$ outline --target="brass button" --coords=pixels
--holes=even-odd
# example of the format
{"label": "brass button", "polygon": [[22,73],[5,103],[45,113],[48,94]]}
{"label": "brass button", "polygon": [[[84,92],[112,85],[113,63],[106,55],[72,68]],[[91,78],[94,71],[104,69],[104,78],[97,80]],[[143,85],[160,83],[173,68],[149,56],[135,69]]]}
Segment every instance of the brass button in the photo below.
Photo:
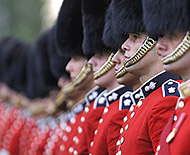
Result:
{"label": "brass button", "polygon": [[118,140],[116,144],[118,147],[120,144],[120,140]]}
{"label": "brass button", "polygon": [[120,134],[124,133],[123,132],[123,128],[120,129]]}
{"label": "brass button", "polygon": [[130,118],[133,118],[135,116],[135,112],[133,112],[130,116]]}
{"label": "brass button", "polygon": [[139,101],[137,105],[137,107],[140,107],[142,105],[142,101]]}
{"label": "brass button", "polygon": [[172,120],[177,121],[177,117],[178,116],[174,115],[174,119]]}
{"label": "brass button", "polygon": [[128,119],[126,115],[123,120],[124,122],[125,124],[127,120]]}
{"label": "brass button", "polygon": [[81,118],[81,122],[84,122],[85,121],[85,117],[83,115]]}
{"label": "brass button", "polygon": [[120,144],[123,144],[124,140],[124,137],[121,137],[120,142]]}
{"label": "brass button", "polygon": [[128,123],[125,127],[125,130],[126,132],[129,126]]}
{"label": "brass button", "polygon": [[88,113],[89,111],[89,107],[85,107],[85,113]]}
{"label": "brass button", "polygon": [[178,108],[181,109],[184,107],[184,102],[182,101],[180,101],[178,105]]}
{"label": "brass button", "polygon": [[99,125],[100,124],[103,122],[103,118],[102,117],[99,121]]}

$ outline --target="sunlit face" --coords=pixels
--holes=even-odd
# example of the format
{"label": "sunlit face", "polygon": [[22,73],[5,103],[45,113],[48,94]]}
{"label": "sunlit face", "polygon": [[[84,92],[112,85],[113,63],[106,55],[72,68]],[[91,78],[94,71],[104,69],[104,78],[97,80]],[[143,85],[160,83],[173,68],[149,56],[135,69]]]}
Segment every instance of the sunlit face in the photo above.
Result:
{"label": "sunlit face", "polygon": [[[115,72],[114,67],[111,69],[105,74],[98,78],[99,79],[94,80],[94,83],[99,86],[107,88],[108,87],[114,82],[112,81],[116,81],[115,76]],[[94,73],[100,69],[103,64],[107,61],[109,54],[110,53],[105,53],[102,55],[96,54],[87,62],[92,65],[93,69],[93,71]]]}
{"label": "sunlit face", "polygon": [[[121,77],[119,78],[117,78],[117,82],[120,84],[129,85],[133,86],[135,84],[139,81],[138,78],[138,76],[132,74],[128,72],[129,73],[127,73]],[[125,57],[125,52],[121,49],[117,51],[117,52],[112,59],[112,61],[116,64],[115,67],[115,71],[117,72],[124,64],[126,62]]]}
{"label": "sunlit face", "polygon": [[[156,46],[158,50],[158,55],[159,55],[163,58],[173,52],[178,45],[180,44],[183,39],[185,35],[185,32],[179,32],[181,31],[171,34],[166,34],[164,37],[160,38]],[[189,62],[190,57],[190,53],[189,51],[179,59],[174,62],[173,62],[169,64],[164,64],[164,69],[174,74],[182,76],[185,74],[187,74],[190,67],[190,60]]]}
{"label": "sunlit face", "polygon": [[[127,71],[138,76],[140,76],[145,73],[148,72],[151,66],[150,64],[155,63],[153,62],[157,61],[158,57],[157,57],[155,48],[154,48],[148,52],[141,60],[131,66],[127,67]],[[144,33],[131,33],[130,35],[129,33],[129,38],[124,42],[122,46],[122,50],[125,51],[125,59],[126,61],[130,59],[136,52],[142,44],[146,38],[148,36]]]}
{"label": "sunlit face", "polygon": [[66,72],[67,70],[70,74],[71,80],[72,82],[77,76],[80,72],[85,63],[86,59],[86,58],[78,56],[73,56],[75,57],[72,57],[70,61],[68,63],[66,67]]}
{"label": "sunlit face", "polygon": [[132,57],[141,45],[147,36],[145,33],[130,33],[128,39],[123,43],[121,47],[124,52],[125,50],[125,60],[126,60],[130,59],[131,55]]}

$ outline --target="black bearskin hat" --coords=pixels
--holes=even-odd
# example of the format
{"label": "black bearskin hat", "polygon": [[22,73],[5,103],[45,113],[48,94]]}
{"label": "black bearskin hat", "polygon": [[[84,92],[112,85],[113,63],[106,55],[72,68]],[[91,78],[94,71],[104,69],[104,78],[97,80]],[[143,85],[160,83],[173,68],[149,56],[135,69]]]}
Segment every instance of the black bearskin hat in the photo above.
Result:
{"label": "black bearskin hat", "polygon": [[115,32],[117,31],[114,28],[113,23],[114,25],[113,21],[115,21],[111,18],[113,18],[112,13],[112,5],[110,5],[106,12],[105,21],[104,31],[103,34],[103,38],[102,38],[105,45],[113,49],[115,50],[113,51],[117,51],[121,46],[126,39],[126,37],[121,37],[123,36],[117,37],[117,36]]}
{"label": "black bearskin hat", "polygon": [[32,45],[28,53],[27,60],[27,79],[26,96],[30,98],[43,97],[45,97],[52,89],[57,87],[57,81],[55,77],[52,74],[50,70],[50,58],[48,54],[48,44],[49,46],[48,39],[48,33],[44,32],[38,38]]}
{"label": "black bearskin hat", "polygon": [[112,8],[112,16],[114,29],[117,36],[115,37],[123,37],[127,39],[128,35],[128,33],[141,32],[145,32],[145,28],[143,24],[142,5],[142,4],[141,0],[112,0],[111,4],[110,4]]}
{"label": "black bearskin hat", "polygon": [[7,38],[6,41],[2,41],[4,42],[4,46],[1,46],[0,61],[1,59],[0,64],[1,82],[3,82],[12,89],[16,90],[17,91],[22,92],[25,90],[26,80],[26,59],[28,51],[28,50],[30,47],[31,46],[27,43],[23,41],[19,40],[15,38]]}
{"label": "black bearskin hat", "polygon": [[105,21],[105,14],[107,9],[109,5],[109,2],[106,0],[82,0],[82,4],[83,28],[84,36],[83,45],[82,43],[83,50],[86,55],[91,55],[95,53],[97,53],[101,54],[104,52],[110,51],[104,44],[102,40],[103,33]]}
{"label": "black bearskin hat", "polygon": [[142,0],[143,8],[143,17],[147,32],[151,37],[158,37],[162,36],[166,33],[172,33],[176,30],[183,30],[187,31],[190,30],[190,5],[190,1],[188,0],[161,0],[157,1],[153,0]]}
{"label": "black bearskin hat", "polygon": [[55,44],[55,40],[54,36],[55,30],[55,26],[54,26],[47,32],[48,34],[48,52],[49,58],[50,70],[53,76],[57,78],[58,79],[62,76],[63,76],[69,79],[69,74],[66,70],[66,68],[65,70],[67,64],[70,59],[70,58],[65,56],[63,57],[58,55],[57,48]]}
{"label": "black bearskin hat", "polygon": [[56,25],[56,29],[55,36],[56,42],[58,49],[59,54],[60,54],[63,56],[71,56],[69,57],[76,56],[84,56],[82,49],[83,31],[82,24],[81,5],[81,0],[64,0],[60,9]]}

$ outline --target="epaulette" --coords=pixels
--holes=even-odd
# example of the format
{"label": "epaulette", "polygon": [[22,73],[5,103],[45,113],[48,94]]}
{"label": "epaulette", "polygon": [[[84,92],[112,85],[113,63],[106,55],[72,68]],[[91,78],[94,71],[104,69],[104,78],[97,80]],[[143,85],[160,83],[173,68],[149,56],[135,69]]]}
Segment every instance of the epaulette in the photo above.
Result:
{"label": "epaulette", "polygon": [[121,96],[119,102],[119,110],[127,109],[131,109],[130,108],[133,103],[133,101],[131,97],[132,92],[128,91],[122,95]]}
{"label": "epaulette", "polygon": [[184,98],[189,97],[190,95],[190,80],[187,81],[182,83],[179,87],[180,92]]}
{"label": "epaulette", "polygon": [[93,107],[95,109],[98,107],[106,107],[108,104],[108,102],[105,96],[105,93],[107,93],[107,90],[104,91],[95,99]]}
{"label": "epaulette", "polygon": [[167,80],[164,84],[163,82],[162,87],[163,97],[168,96],[176,96],[180,97],[180,94],[178,88],[180,84],[179,82],[171,79]]}

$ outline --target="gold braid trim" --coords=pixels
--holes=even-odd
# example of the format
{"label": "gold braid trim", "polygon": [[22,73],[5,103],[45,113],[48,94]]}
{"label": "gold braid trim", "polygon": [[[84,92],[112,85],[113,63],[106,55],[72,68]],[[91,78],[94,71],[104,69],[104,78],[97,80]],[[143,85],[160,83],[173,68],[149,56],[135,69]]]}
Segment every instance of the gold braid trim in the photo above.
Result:
{"label": "gold braid trim", "polygon": [[183,56],[190,48],[190,35],[189,31],[188,31],[185,36],[181,43],[179,44],[173,52],[162,59],[162,60],[164,64],[168,64],[173,62],[177,60]]}
{"label": "gold braid trim", "polygon": [[97,79],[102,76],[106,73],[112,68],[114,67],[115,63],[112,62],[112,59],[114,55],[114,53],[111,53],[107,60],[99,70],[95,72],[93,78],[94,80]]}
{"label": "gold braid trim", "polygon": [[92,66],[86,62],[78,76],[69,84],[60,90],[59,94],[57,95],[56,99],[57,100],[53,103],[57,106],[61,105],[65,99],[67,93],[69,93],[73,91],[76,86],[77,86],[85,80],[88,75],[92,70]]}
{"label": "gold braid trim", "polygon": [[147,36],[143,43],[142,44],[136,52],[130,59],[126,61],[124,65],[116,72],[115,76],[116,78],[120,78],[121,77],[127,73],[127,69],[126,68],[133,65],[139,61],[145,56],[147,52],[151,50],[156,44],[156,41],[151,38]]}

